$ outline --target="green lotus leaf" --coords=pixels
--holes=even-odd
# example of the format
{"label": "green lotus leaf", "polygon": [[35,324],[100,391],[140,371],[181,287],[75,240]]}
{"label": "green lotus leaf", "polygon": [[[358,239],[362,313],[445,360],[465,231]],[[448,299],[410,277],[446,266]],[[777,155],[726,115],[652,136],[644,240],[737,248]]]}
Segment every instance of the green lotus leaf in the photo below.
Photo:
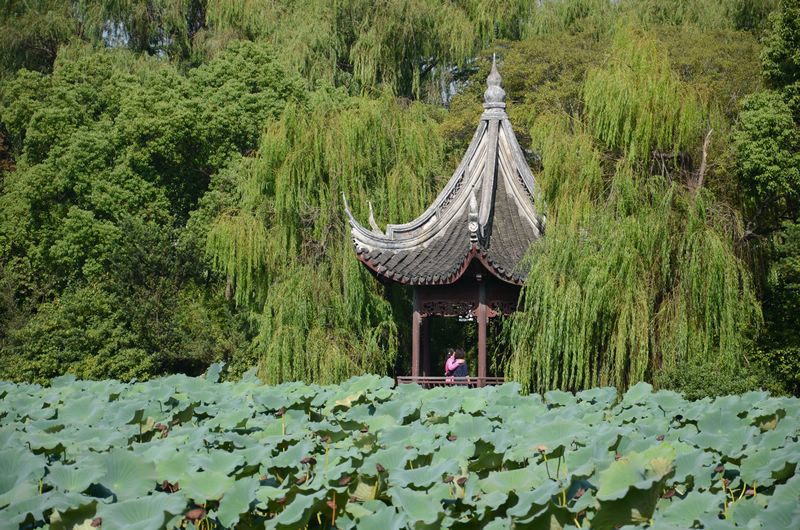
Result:
{"label": "green lotus leaf", "polygon": [[232,488],[225,492],[220,502],[217,512],[217,516],[221,524],[225,527],[232,527],[238,523],[241,514],[249,511],[251,502],[255,499],[254,494],[256,489],[259,485],[258,477],[243,477],[235,482]]}
{"label": "green lotus leaf", "polygon": [[184,474],[181,478],[180,483],[181,490],[189,498],[193,499],[195,503],[202,504],[209,500],[216,500],[221,498],[225,492],[229,490],[235,482],[235,478],[223,473],[212,471],[193,471]]}
{"label": "green lotus leaf", "polygon": [[450,432],[455,435],[460,439],[464,438],[473,440],[482,439],[492,432],[494,422],[486,418],[478,416],[477,417],[461,413],[456,413],[449,417]]}
{"label": "green lotus leaf", "polygon": [[544,399],[547,404],[554,405],[564,406],[571,405],[576,403],[576,397],[573,393],[566,392],[559,390],[550,390],[544,394]]}
{"label": "green lotus leaf", "polygon": [[796,498],[790,501],[772,499],[767,509],[759,511],[754,518],[763,523],[763,528],[774,529],[785,529],[800,528],[800,507]]}
{"label": "green lotus leaf", "polygon": [[191,460],[192,466],[196,469],[200,468],[205,471],[211,471],[226,474],[230,474],[238,467],[243,464],[244,460],[243,456],[237,452],[230,452],[223,450],[215,449],[211,449],[206,452],[202,452],[195,455]]}
{"label": "green lotus leaf", "polygon": [[379,443],[392,447],[396,445],[404,447],[408,445],[423,448],[430,448],[434,444],[435,434],[430,428],[418,423],[410,425],[400,425],[386,429],[379,437]]}
{"label": "green lotus leaf", "polygon": [[642,453],[631,453],[610,464],[608,468],[598,473],[598,490],[595,497],[601,501],[607,501],[619,499],[627,495],[630,488],[647,489],[671,471],[672,467],[671,460],[676,455],[674,450],[667,442],[653,447]]}
{"label": "green lotus leaf", "polygon": [[584,390],[576,394],[575,398],[584,402],[594,403],[603,408],[608,408],[616,401],[617,395],[617,389],[614,387],[598,387],[590,389]]}
{"label": "green lotus leaf", "polygon": [[759,516],[764,509],[764,507],[760,505],[752,498],[741,498],[734,502],[730,502],[728,506],[728,519],[737,526],[742,527],[746,527],[751,520]]}
{"label": "green lotus leaf", "polygon": [[31,491],[38,492],[38,480],[44,475],[45,465],[43,458],[29,453],[27,451],[14,448],[0,450],[0,490],[0,506],[26,498],[30,495]]}
{"label": "green lotus leaf", "polygon": [[447,418],[460,409],[461,404],[459,399],[455,399],[451,397],[430,397],[423,400],[420,409],[420,418],[423,420],[430,416],[436,415],[443,418]]}
{"label": "green lotus leaf", "polygon": [[213,429],[219,429],[223,430],[244,428],[246,426],[247,422],[253,415],[255,410],[247,407],[241,407],[234,410],[230,410],[222,413],[218,413],[215,417],[209,420],[208,425]]}
{"label": "green lotus leaf", "polygon": [[378,433],[399,424],[399,420],[395,417],[387,414],[381,414],[379,415],[374,415],[367,418],[364,423],[371,433]]}
{"label": "green lotus leaf", "polygon": [[719,507],[724,500],[722,493],[700,492],[692,492],[683,499],[677,496],[667,499],[663,499],[659,502],[657,511],[654,515],[654,521],[662,522],[684,528],[689,528],[705,514],[711,513],[715,516],[719,513]]}
{"label": "green lotus leaf", "polygon": [[70,400],[58,409],[58,419],[62,421],[66,424],[73,424],[94,425],[102,418],[106,408],[98,397],[88,396]]}
{"label": "green lotus leaf", "polygon": [[190,463],[194,457],[194,453],[187,451],[178,451],[172,448],[168,454],[159,457],[155,464],[156,470],[156,478],[159,483],[166,480],[172,483],[178,482],[187,473],[196,469]]}
{"label": "green lotus leaf", "polygon": [[353,516],[356,520],[364,517],[370,515],[374,514],[375,512],[368,510],[358,503],[354,502],[349,502],[345,507],[346,512]]}
{"label": "green lotus leaf", "polygon": [[139,412],[144,410],[137,402],[126,402],[124,403],[115,403],[114,406],[110,406],[104,407],[101,423],[105,425],[113,425],[113,426],[131,423]]}
{"label": "green lotus leaf", "polygon": [[679,454],[674,459],[673,464],[675,468],[673,479],[675,483],[684,483],[689,476],[694,480],[695,486],[701,485],[703,477],[707,476],[709,481],[714,467],[716,466],[717,458],[711,453],[698,449],[694,449],[693,451]]}
{"label": "green lotus leaf", "polygon": [[547,479],[547,472],[544,466],[535,464],[524,468],[513,470],[490,473],[487,477],[480,480],[479,485],[480,489],[487,493],[498,491],[506,494],[512,491],[522,492],[531,489],[535,486],[544,483]]}
{"label": "green lotus leaf", "polygon": [[40,432],[31,432],[26,434],[25,439],[26,442],[32,450],[38,452],[42,449],[46,454],[59,453],[63,451],[65,447],[62,442],[68,442],[65,439],[64,434],[54,434],[38,431]]}
{"label": "green lotus leaf", "polygon": [[630,406],[636,404],[646,403],[652,396],[652,385],[645,382],[640,382],[629,388],[629,390],[623,395],[622,404],[624,406]]}
{"label": "green lotus leaf", "polygon": [[549,454],[561,447],[568,446],[574,441],[584,439],[589,431],[587,426],[574,421],[560,420],[556,420],[549,423],[541,424],[534,424],[528,432],[528,438],[529,448],[531,451],[536,450],[540,447],[544,447],[546,452]]}
{"label": "green lotus leaf", "polygon": [[447,459],[434,465],[418,467],[413,469],[394,470],[390,471],[388,481],[392,486],[405,487],[410,485],[419,488],[426,488],[431,485],[442,481],[446,474],[452,474],[458,472],[459,467],[455,459]]}
{"label": "green lotus leaf", "polygon": [[93,458],[86,463],[97,462],[105,472],[99,482],[116,495],[119,500],[124,500],[143,496],[156,486],[156,473],[153,464],[141,460],[131,453],[122,449],[113,449],[107,453]]}
{"label": "green lotus leaf", "polygon": [[317,447],[314,443],[308,440],[304,440],[289,447],[284,451],[277,454],[269,463],[269,467],[288,468],[297,469],[300,465],[300,461],[314,453]]}
{"label": "green lotus leaf", "polygon": [[434,498],[424,492],[421,492],[401,487],[392,486],[387,490],[392,500],[392,505],[407,516],[409,521],[421,521],[426,524],[431,524],[436,523],[443,514],[443,512],[440,499]]}
{"label": "green lotus leaf", "polygon": [[289,493],[287,489],[270,486],[260,486],[255,489],[254,495],[255,499],[264,505],[267,505],[271,501],[285,497]]}
{"label": "green lotus leaf", "polygon": [[661,482],[656,482],[653,487],[646,489],[631,487],[622,497],[612,500],[601,501],[596,494],[595,499],[596,511],[590,522],[591,528],[601,530],[616,528],[620,525],[645,523],[650,520],[661,494]]}
{"label": "green lotus leaf", "polygon": [[769,486],[774,482],[772,474],[778,472],[784,468],[787,462],[779,453],[769,450],[760,449],[748,454],[742,461],[740,467],[741,479],[751,485],[754,481],[761,486]]}
{"label": "green lotus leaf", "polygon": [[486,524],[482,526],[483,530],[504,530],[512,528],[512,522],[506,518],[499,517],[494,519]]}
{"label": "green lotus leaf", "polygon": [[470,394],[462,397],[460,401],[461,408],[464,412],[470,414],[474,414],[485,409],[487,405],[486,399],[476,395]]}
{"label": "green lotus leaf", "polygon": [[399,530],[407,527],[408,520],[404,512],[399,513],[394,507],[384,505],[377,509],[371,514],[363,516],[358,521],[358,526],[359,530]]}
{"label": "green lotus leaf", "polygon": [[97,483],[99,478],[104,475],[104,468],[96,461],[87,461],[82,463],[71,465],[65,465],[59,462],[56,462],[48,466],[48,473],[46,477],[47,482],[62,490],[66,491],[81,492],[85,490],[93,483]]}
{"label": "green lotus leaf", "polygon": [[97,499],[92,497],[84,497],[86,504],[79,504],[75,507],[66,508],[62,511],[54,508],[49,515],[50,525],[50,530],[93,530],[92,523],[96,513]]}
{"label": "green lotus leaf", "polygon": [[561,489],[558,482],[548,480],[534,489],[529,491],[516,492],[518,499],[517,504],[508,509],[506,513],[510,516],[517,518],[524,518],[530,516],[533,512],[538,512],[544,507],[550,503],[555,495],[560,493]]}
{"label": "green lotus leaf", "polygon": [[35,490],[30,497],[14,503],[2,510],[2,519],[6,522],[15,523],[19,524],[28,519],[29,514],[35,521],[43,521],[46,512],[57,511],[62,512],[88,504],[92,503],[95,499],[74,493],[66,493],[59,491],[51,491],[40,494]]}
{"label": "green lotus leaf", "polygon": [[253,396],[253,402],[267,412],[276,412],[282,409],[287,410],[293,405],[293,402],[285,395],[277,391],[274,388],[264,387],[269,389],[268,393]]}
{"label": "green lotus leaf", "polygon": [[378,464],[387,470],[400,470],[405,467],[411,454],[404,446],[398,445],[387,446],[387,449],[375,452],[366,457],[359,469],[359,473],[366,475],[376,475]]}
{"label": "green lotus leaf", "polygon": [[782,484],[776,486],[771,500],[778,503],[787,502],[796,502],[800,497],[800,475],[794,475],[794,476]]}
{"label": "green lotus leaf", "polygon": [[96,516],[102,518],[103,527],[111,529],[142,530],[149,530],[162,527],[165,519],[165,514],[179,514],[186,508],[186,500],[183,496],[176,494],[155,493],[154,495],[133,498],[120,502],[109,504],[100,504],[97,509]]}
{"label": "green lotus leaf", "polygon": [[67,374],[59,376],[52,379],[50,384],[52,388],[67,388],[73,386],[76,381],[76,376],[73,374]]}
{"label": "green lotus leaf", "polygon": [[282,527],[301,528],[307,525],[312,515],[318,506],[321,508],[324,504],[327,491],[319,491],[305,495],[298,495],[286,505],[285,509],[275,518],[274,523],[277,527]]}

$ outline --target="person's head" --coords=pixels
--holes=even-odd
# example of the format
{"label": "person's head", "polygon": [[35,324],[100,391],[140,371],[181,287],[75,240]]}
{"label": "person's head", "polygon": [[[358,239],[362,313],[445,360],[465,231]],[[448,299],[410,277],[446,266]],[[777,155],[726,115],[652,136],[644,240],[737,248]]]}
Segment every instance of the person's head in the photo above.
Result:
{"label": "person's head", "polygon": [[465,359],[465,354],[463,350],[464,349],[459,348],[455,350],[454,355],[455,359]]}
{"label": "person's head", "polygon": [[453,348],[448,348],[447,355],[449,357],[453,357],[455,353],[455,349]]}

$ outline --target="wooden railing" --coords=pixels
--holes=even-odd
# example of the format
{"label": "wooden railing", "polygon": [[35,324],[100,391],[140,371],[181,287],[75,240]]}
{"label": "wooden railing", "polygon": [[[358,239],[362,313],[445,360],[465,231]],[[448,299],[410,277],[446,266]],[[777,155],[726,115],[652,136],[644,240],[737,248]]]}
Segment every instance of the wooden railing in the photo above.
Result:
{"label": "wooden railing", "polygon": [[490,385],[499,385],[504,383],[504,377],[488,377],[480,378],[476,377],[458,378],[439,376],[399,376],[396,380],[397,384],[416,383],[425,388],[430,388],[442,386],[466,386],[472,388]]}

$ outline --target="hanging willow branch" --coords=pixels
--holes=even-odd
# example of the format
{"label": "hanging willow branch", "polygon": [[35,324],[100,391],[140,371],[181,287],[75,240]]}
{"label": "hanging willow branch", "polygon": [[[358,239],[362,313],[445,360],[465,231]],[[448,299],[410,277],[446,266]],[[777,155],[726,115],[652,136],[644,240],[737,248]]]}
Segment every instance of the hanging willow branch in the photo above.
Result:
{"label": "hanging willow branch", "polygon": [[622,388],[651,377],[658,370],[689,362],[713,360],[722,366],[735,366],[745,346],[749,331],[758,326],[761,318],[748,269],[734,251],[734,242],[743,232],[740,220],[699,185],[692,194],[676,182],[650,175],[643,162],[654,149],[677,153],[692,139],[701,137],[707,114],[690,91],[682,89],[656,46],[645,38],[623,31],[618,35],[614,50],[617,59],[590,73],[585,86],[587,125],[572,132],[564,116],[538,116],[532,129],[533,140],[542,157],[541,183],[551,211],[547,236],[532,247],[529,254],[530,272],[524,291],[524,311],[511,320],[506,329],[512,352],[505,372],[529,390],[542,391],[553,388],[575,390],[598,385],[614,385]]}
{"label": "hanging willow branch", "polygon": [[219,216],[208,239],[208,251],[217,267],[233,279],[237,301],[251,306],[259,323],[259,333],[253,347],[260,361],[260,374],[269,384],[295,379],[329,384],[364,372],[387,373],[393,365],[398,349],[398,334],[392,307],[382,295],[382,289],[355,258],[340,198],[344,190],[355,215],[366,220],[369,200],[375,201],[375,213],[382,219],[414,219],[433,198],[434,175],[443,175],[443,144],[430,110],[416,103],[402,109],[389,95],[374,99],[345,97],[339,91],[318,91],[309,106],[288,105],[279,121],[269,126],[242,182],[238,210]]}

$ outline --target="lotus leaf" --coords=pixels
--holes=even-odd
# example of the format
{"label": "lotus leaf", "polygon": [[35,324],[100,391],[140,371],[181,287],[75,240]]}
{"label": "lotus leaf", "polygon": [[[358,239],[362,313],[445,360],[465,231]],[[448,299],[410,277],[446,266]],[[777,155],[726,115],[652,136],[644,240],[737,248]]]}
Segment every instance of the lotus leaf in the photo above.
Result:
{"label": "lotus leaf", "polygon": [[87,489],[92,483],[96,483],[100,477],[104,475],[104,468],[96,461],[89,461],[80,463],[76,465],[65,465],[59,462],[56,462],[48,466],[48,473],[46,479],[49,483],[62,490],[67,491],[81,492]]}
{"label": "lotus leaf", "polygon": [[155,487],[156,477],[155,467],[151,463],[142,461],[131,453],[123,449],[113,449],[107,453],[99,455],[94,459],[88,460],[88,464],[101,466],[104,472],[99,482],[116,495],[119,500],[124,500],[142,496]]}
{"label": "lotus leaf", "polygon": [[596,496],[600,501],[615,500],[624,497],[630,488],[641,489],[649,489],[655,483],[663,478],[672,468],[671,460],[675,455],[674,449],[667,443],[663,443],[642,453],[631,453],[612,463],[609,467],[598,474],[598,490]]}
{"label": "lotus leaf", "polygon": [[114,528],[130,530],[150,530],[154,528],[159,528],[164,524],[165,514],[177,514],[182,512],[187,504],[183,496],[172,494],[156,493],[152,495],[129,499],[121,502],[109,504],[99,504],[96,515],[101,518],[104,526],[108,528]]}
{"label": "lotus leaf", "polygon": [[388,480],[392,486],[397,487],[413,486],[419,489],[423,489],[428,487],[435,483],[441,482],[445,474],[452,474],[458,471],[458,465],[455,459],[447,459],[434,465],[419,467],[412,469],[395,470],[390,472]]}
{"label": "lotus leaf", "polygon": [[28,497],[32,491],[35,495],[38,489],[38,480],[43,476],[45,468],[44,459],[24,451],[14,448],[0,449],[0,467],[3,471],[0,475],[0,507]]}
{"label": "lotus leaf", "polygon": [[225,527],[233,528],[239,521],[240,515],[248,511],[251,503],[255,499],[254,494],[256,489],[259,485],[257,477],[246,477],[236,481],[233,486],[229,490],[225,492],[219,504],[217,516],[221,524]]}
{"label": "lotus leaf", "polygon": [[436,523],[442,515],[441,505],[440,500],[432,497],[426,493],[400,487],[392,486],[388,490],[392,503],[401,513],[405,513],[410,521],[422,521],[423,523],[430,524]]}
{"label": "lotus leaf", "polygon": [[180,487],[182,492],[189,498],[193,499],[195,503],[202,504],[209,500],[215,500],[219,499],[233,486],[235,479],[223,473],[211,471],[193,471],[183,474],[180,480]]}

